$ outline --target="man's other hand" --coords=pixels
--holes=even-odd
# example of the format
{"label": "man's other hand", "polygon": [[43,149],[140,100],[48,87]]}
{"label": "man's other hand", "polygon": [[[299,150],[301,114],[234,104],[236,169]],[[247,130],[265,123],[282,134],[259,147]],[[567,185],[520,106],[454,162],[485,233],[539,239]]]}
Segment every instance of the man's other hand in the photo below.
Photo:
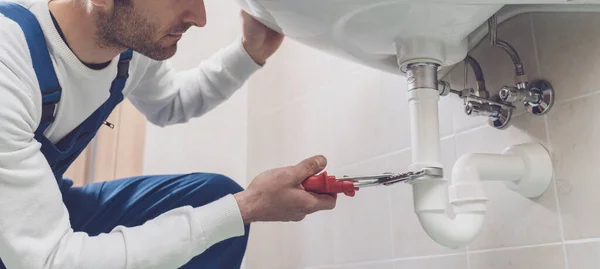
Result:
{"label": "man's other hand", "polygon": [[284,37],[283,35],[269,28],[254,18],[244,11],[241,12],[243,31],[243,37],[242,42],[245,49],[252,59],[259,65],[264,65],[268,58],[276,52],[282,44]]}

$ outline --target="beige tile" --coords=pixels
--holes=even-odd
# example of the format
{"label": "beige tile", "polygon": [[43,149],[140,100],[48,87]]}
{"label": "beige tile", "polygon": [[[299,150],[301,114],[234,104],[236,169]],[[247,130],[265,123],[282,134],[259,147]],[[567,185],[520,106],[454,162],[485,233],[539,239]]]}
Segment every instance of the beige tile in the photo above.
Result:
{"label": "beige tile", "polygon": [[381,92],[382,96],[380,105],[384,116],[384,135],[386,142],[386,148],[389,152],[409,148],[411,143],[410,128],[410,116],[408,107],[407,90],[407,85],[406,78],[402,76],[384,73],[382,73],[381,88]]}
{"label": "beige tile", "polygon": [[[283,259],[281,268],[301,268],[303,264],[318,262],[321,258],[315,251],[323,251],[326,253],[331,253],[331,244],[326,244],[316,249],[310,249],[305,247],[312,246],[313,241],[303,235],[306,231],[302,229],[302,222],[293,222],[291,223],[278,223],[282,226],[283,234],[281,232],[279,240],[283,243],[279,246],[278,245],[279,251],[274,253],[279,253],[281,259]],[[317,234],[320,232],[316,231],[314,232]]]}
{"label": "beige tile", "polygon": [[[338,199],[337,207],[333,212],[333,220],[329,230],[334,234],[334,264],[352,263],[374,261],[392,258],[391,218],[390,213],[390,195],[388,188],[375,187],[362,189],[357,192],[355,197],[349,198],[341,194]],[[385,169],[385,160],[376,159],[334,172],[338,177],[345,175],[364,175],[380,173]]]}
{"label": "beige tile", "polygon": [[281,108],[285,101],[285,93],[288,83],[285,78],[291,71],[286,69],[284,62],[286,57],[289,45],[284,43],[279,52],[272,56],[267,64],[260,70],[250,77],[247,84],[248,90],[248,118],[250,121],[259,120]]}
{"label": "beige tile", "polygon": [[339,83],[335,89],[330,89],[331,97],[325,99],[332,100],[327,104],[332,110],[330,122],[328,129],[330,133],[329,142],[332,147],[332,157],[335,163],[345,166],[380,155],[386,152],[385,143],[385,128],[388,123],[384,120],[385,114],[381,106],[382,98],[380,86],[381,82],[381,71],[366,71],[348,74],[346,81]]}
{"label": "beige tile", "polygon": [[[392,235],[394,247],[394,258],[398,258],[464,252],[464,249],[454,250],[448,249],[436,243],[425,233],[414,211],[413,194],[411,185],[406,184],[400,184],[389,187],[392,195],[392,206],[391,210],[392,220]],[[453,137],[442,141],[441,147],[442,157],[442,162],[444,166],[444,172],[449,180],[451,173],[453,164],[456,158],[455,149],[455,142]],[[411,151],[407,151],[388,157],[388,171],[401,173],[408,171],[408,168],[411,163]]]}
{"label": "beige tile", "polygon": [[[191,119],[190,122],[180,125],[184,126],[192,125],[200,127],[211,124],[210,129],[214,129],[215,126],[224,127],[230,127],[233,125],[241,125],[246,123],[246,115],[248,115],[248,97],[249,93],[247,84],[244,85],[232,95],[231,98],[225,101],[201,117]],[[174,132],[181,132],[186,127],[181,127],[178,124],[173,126],[169,126],[169,128],[176,127]]]}
{"label": "beige tile", "polygon": [[[473,243],[469,245],[469,250],[475,250],[556,242],[560,240],[560,228],[557,211],[555,190],[553,184],[542,196],[535,199],[528,199],[508,189],[500,182],[485,182],[484,189],[488,198],[486,220],[482,230]],[[513,126],[506,130],[497,130],[491,127],[485,127],[457,136],[458,157],[468,153],[488,153],[499,154],[506,148],[513,145],[529,142],[536,142],[547,145],[544,118],[527,115],[523,115],[514,119]]]}
{"label": "beige tile", "polygon": [[285,87],[281,89],[283,92],[284,101],[289,102],[303,95],[315,90],[336,89],[343,95],[344,89],[338,87],[350,78],[352,78],[352,73],[360,73],[365,70],[372,72],[368,67],[346,60],[345,60],[290,39],[286,41],[287,45],[287,49],[285,52],[285,62],[283,66],[286,71],[284,82]]}
{"label": "beige tile", "polygon": [[[306,236],[307,230],[307,225],[317,222],[322,222],[323,214],[316,214],[308,218],[308,223],[300,222],[277,223],[281,226],[281,231],[276,242],[280,242],[276,251],[271,254],[279,255],[281,260],[281,268],[300,268],[304,265],[318,263],[322,261],[329,262],[331,258],[324,257],[318,252],[322,252],[325,254],[331,254],[332,250],[332,243],[328,243],[320,245],[315,245],[314,235],[319,236],[323,236],[322,232],[318,229],[312,230],[314,236]],[[324,237],[325,240],[331,240],[331,237]]]}
{"label": "beige tile", "polygon": [[600,268],[600,242],[596,242],[592,243],[570,244],[566,246],[567,255],[567,259],[569,264],[569,269],[595,269]]}
{"label": "beige tile", "polygon": [[455,131],[452,108],[453,110],[455,107],[455,102],[450,99],[454,98],[452,97],[445,96],[447,97],[441,97],[439,103],[438,113],[439,119],[439,129],[441,137],[444,137],[455,134]]}
{"label": "beige tile", "polygon": [[316,266],[326,264],[333,264],[334,260],[334,235],[331,230],[331,226],[333,221],[333,211],[322,211],[308,216],[301,222],[293,224],[293,230],[290,236],[293,239],[288,243],[293,245],[295,257],[297,261],[293,266],[301,267]]}
{"label": "beige tile", "polygon": [[442,257],[427,257],[420,259],[413,259],[398,261],[394,264],[394,269],[464,269],[468,268],[467,261],[467,256],[463,254],[459,255]]}
{"label": "beige tile", "polygon": [[249,269],[276,268],[299,268],[295,265],[299,262],[299,256],[294,253],[298,250],[292,236],[293,234],[292,225],[281,223],[257,223],[252,225],[247,251],[245,256],[246,268]]}
{"label": "beige tile", "polygon": [[247,161],[248,179],[249,181],[264,171],[285,165],[283,158],[285,152],[283,146],[284,135],[282,113],[276,113],[262,119],[248,122],[248,146]]}
{"label": "beige tile", "polygon": [[[247,164],[247,159],[245,155],[246,129],[238,126],[233,126],[232,128],[218,127],[211,125],[206,125],[207,129],[197,128],[176,132],[170,136],[164,137],[156,143],[171,144],[170,152],[162,152],[155,154],[161,157],[158,161],[152,168],[154,170],[153,174],[170,174],[175,173],[180,174],[200,172],[207,172],[223,174],[233,179],[245,188],[246,184],[247,172],[245,168]],[[164,143],[164,139],[168,139],[175,142],[168,143]],[[166,156],[179,156],[174,158],[166,158]]]}
{"label": "beige tile", "polygon": [[566,269],[565,264],[563,247],[559,245],[558,246],[542,247],[536,247],[512,250],[496,251],[481,253],[470,253],[470,269],[543,269]]}
{"label": "beige tile", "polygon": [[327,105],[329,101],[323,97],[327,95],[320,92],[312,92],[284,107],[282,111],[283,123],[283,131],[282,138],[284,151],[284,162],[288,164],[294,164],[306,158],[316,155],[321,154],[328,158],[329,163],[329,167],[335,166],[336,159],[328,157],[333,156],[329,142],[329,136],[332,132],[332,128],[329,122],[331,107]]}
{"label": "beige tile", "polygon": [[553,159],[555,164],[558,193],[564,226],[565,238],[569,240],[600,236],[600,218],[594,205],[600,204],[600,196],[596,193],[600,187],[600,183],[597,179],[600,175],[599,162],[600,164],[600,143],[596,137],[599,132],[600,125],[599,110],[597,105],[600,101],[599,95],[558,105],[548,116],[549,135],[553,150]]}
{"label": "beige tile", "polygon": [[557,100],[560,101],[599,90],[596,77],[600,72],[600,37],[596,26],[600,24],[600,17],[595,13],[556,13],[548,14],[542,13],[533,15],[536,41],[538,45],[541,75],[552,83],[557,93]]}

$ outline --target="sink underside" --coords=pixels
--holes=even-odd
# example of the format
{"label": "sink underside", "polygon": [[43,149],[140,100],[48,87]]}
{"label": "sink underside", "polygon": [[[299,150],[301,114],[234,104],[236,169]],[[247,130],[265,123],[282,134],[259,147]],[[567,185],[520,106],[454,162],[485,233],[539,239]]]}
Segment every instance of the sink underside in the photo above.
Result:
{"label": "sink underside", "polygon": [[600,9],[600,0],[576,1],[556,0],[377,0],[236,0],[243,9],[268,26],[284,34],[288,37],[316,49],[388,72],[399,74],[399,66],[414,61],[434,61],[445,67],[449,67],[463,60],[469,50],[485,36],[487,30],[486,22],[492,15],[502,13],[499,17],[499,22],[521,13],[536,11],[585,11]]}

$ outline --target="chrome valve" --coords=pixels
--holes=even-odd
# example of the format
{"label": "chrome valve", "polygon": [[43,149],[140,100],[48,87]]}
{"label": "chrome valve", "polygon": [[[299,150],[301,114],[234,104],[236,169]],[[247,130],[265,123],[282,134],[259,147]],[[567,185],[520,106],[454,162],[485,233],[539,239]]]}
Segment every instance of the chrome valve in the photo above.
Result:
{"label": "chrome valve", "polygon": [[511,103],[515,102],[534,103],[538,103],[540,99],[540,94],[535,91],[530,90],[525,88],[521,88],[505,86],[500,89],[499,96],[503,101]]}
{"label": "chrome valve", "polygon": [[529,112],[535,115],[542,115],[548,112],[551,107],[553,106],[555,97],[554,91],[549,82],[543,80],[539,80],[529,84],[525,88],[519,87],[513,87],[503,86],[499,93],[499,97],[505,102],[512,103],[517,102],[521,102]]}
{"label": "chrome valve", "polygon": [[468,101],[465,107],[465,113],[470,116],[480,116],[497,117],[501,112],[501,107],[496,105],[492,105],[487,103],[481,103],[473,101]]}

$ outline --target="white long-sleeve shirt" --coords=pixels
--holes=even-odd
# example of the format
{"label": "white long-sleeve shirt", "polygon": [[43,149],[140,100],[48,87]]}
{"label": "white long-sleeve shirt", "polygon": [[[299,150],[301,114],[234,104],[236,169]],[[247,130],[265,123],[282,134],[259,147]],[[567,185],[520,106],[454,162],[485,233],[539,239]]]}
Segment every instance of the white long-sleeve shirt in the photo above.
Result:
{"label": "white long-sleeve shirt", "polygon": [[[41,118],[41,94],[22,29],[14,22],[0,15],[0,257],[8,268],[57,268],[62,269],[83,268],[88,269],[127,268],[178,268],[217,242],[244,234],[244,226],[237,203],[231,195],[199,208],[185,207],[174,209],[140,226],[127,228],[119,226],[109,233],[93,237],[81,232],[74,232],[70,226],[69,215],[51,170],[40,149],[40,144],[33,138]],[[185,122],[191,118],[200,116],[227,99],[260,67],[249,57],[238,39],[194,69],[184,72],[175,72],[167,62],[157,62],[136,53],[131,63],[129,78],[123,94],[152,122],[161,126]],[[54,26],[45,0],[16,0],[35,14],[42,27],[57,75],[63,90],[55,121],[45,134],[52,142],[57,142],[82,122],[108,98],[110,85],[116,75],[118,57],[106,68],[99,70],[90,69],[80,62],[61,38]]]}

